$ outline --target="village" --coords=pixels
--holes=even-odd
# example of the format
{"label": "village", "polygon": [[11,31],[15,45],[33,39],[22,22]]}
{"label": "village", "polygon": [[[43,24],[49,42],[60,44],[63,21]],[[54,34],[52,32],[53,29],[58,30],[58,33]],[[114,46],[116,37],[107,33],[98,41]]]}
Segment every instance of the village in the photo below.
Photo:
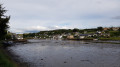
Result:
{"label": "village", "polygon": [[0,3],[0,67],[120,67],[120,0],[11,0],[1,0]]}
{"label": "village", "polygon": [[99,40],[104,39],[111,39],[115,40],[113,39],[118,40],[120,39],[120,33],[119,35],[120,31],[120,27],[108,27],[102,28],[104,27],[97,27],[99,28],[87,29],[76,29],[78,28],[70,29],[61,29],[57,30],[45,31],[41,31],[37,33],[31,33],[17,34],[8,32],[8,37],[5,39],[10,39],[15,40],[15,39],[19,40],[26,39],[54,39],[58,40],[62,39],[75,40],[96,40],[101,39]]}

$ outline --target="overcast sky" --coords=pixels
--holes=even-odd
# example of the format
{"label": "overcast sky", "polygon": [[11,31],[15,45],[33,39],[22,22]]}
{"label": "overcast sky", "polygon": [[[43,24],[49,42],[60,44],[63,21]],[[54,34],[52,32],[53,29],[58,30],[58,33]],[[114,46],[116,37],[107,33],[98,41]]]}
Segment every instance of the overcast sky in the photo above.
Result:
{"label": "overcast sky", "polygon": [[5,4],[2,6],[7,7],[5,8],[9,11],[5,14],[11,16],[10,23],[10,31],[11,31],[15,33],[21,33],[37,31],[47,30],[60,29],[69,29],[77,28],[81,29],[88,28],[94,28],[100,26],[106,27],[113,26],[120,26],[120,0],[1,0],[0,3]]}

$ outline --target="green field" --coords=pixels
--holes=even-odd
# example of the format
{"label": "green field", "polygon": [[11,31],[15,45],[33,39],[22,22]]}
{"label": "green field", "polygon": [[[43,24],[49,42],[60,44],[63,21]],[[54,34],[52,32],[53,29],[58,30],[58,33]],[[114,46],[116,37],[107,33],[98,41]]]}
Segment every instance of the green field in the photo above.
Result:
{"label": "green field", "polygon": [[2,44],[0,42],[0,67],[17,67],[16,63],[13,61],[11,59],[7,54],[2,47]]}
{"label": "green field", "polygon": [[101,40],[120,40],[120,37],[111,37],[109,38],[98,38]]}

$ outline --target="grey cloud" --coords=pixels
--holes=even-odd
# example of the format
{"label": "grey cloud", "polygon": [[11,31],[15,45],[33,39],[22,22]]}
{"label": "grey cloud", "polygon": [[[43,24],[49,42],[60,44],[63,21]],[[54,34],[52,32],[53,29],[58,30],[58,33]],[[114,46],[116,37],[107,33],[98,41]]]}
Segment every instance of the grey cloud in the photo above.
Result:
{"label": "grey cloud", "polygon": [[[62,27],[64,28],[64,23],[71,23],[65,27],[73,28],[75,27],[82,28],[86,28],[95,27],[100,25],[102,26],[106,26],[115,25],[115,26],[119,24],[119,21],[116,21],[119,19],[120,5],[120,0],[3,0],[4,5],[9,11],[6,13],[9,15],[11,15],[10,25],[12,31],[15,28],[24,28],[29,31],[29,30],[25,28],[29,28],[33,26],[41,26],[47,28],[48,30],[51,29],[57,29],[53,26],[60,26],[58,27],[56,28]],[[115,18],[113,19],[109,19],[109,17],[113,17]],[[118,17],[114,17],[114,16],[118,15]],[[35,30],[37,29],[33,29],[31,30]],[[115,24],[112,23],[116,22],[115,23]],[[61,25],[62,23],[63,25]]]}
{"label": "grey cloud", "polygon": [[74,29],[66,26],[52,26],[54,27],[50,26],[46,27],[48,26],[31,26],[33,27],[20,28],[14,28],[13,30],[9,30],[13,32],[15,31],[17,33],[30,33],[31,32],[32,33],[42,31],[49,30],[62,29]]}
{"label": "grey cloud", "polygon": [[117,17],[112,17],[112,19],[120,19],[120,16],[115,16]]}

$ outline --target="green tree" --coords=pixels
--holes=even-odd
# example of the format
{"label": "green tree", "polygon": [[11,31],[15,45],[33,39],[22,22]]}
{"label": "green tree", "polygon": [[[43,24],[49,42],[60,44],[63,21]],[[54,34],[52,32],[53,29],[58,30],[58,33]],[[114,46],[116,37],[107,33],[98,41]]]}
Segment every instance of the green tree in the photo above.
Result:
{"label": "green tree", "polygon": [[111,31],[110,34],[112,37],[116,36],[114,37],[120,36],[120,32],[118,31]]}
{"label": "green tree", "polygon": [[74,27],[73,32],[79,32],[79,29],[77,28],[75,28]]}
{"label": "green tree", "polygon": [[102,31],[103,29],[103,27],[97,27],[98,32],[99,31]]}
{"label": "green tree", "polygon": [[120,26],[118,30],[120,33]]}
{"label": "green tree", "polygon": [[8,40],[12,39],[11,34],[9,33],[4,37]]}
{"label": "green tree", "polygon": [[10,16],[6,16],[3,14],[5,14],[7,10],[6,11],[4,7],[2,7],[2,4],[0,4],[0,40],[4,40],[7,33],[7,29],[9,28],[8,22],[9,23]]}

